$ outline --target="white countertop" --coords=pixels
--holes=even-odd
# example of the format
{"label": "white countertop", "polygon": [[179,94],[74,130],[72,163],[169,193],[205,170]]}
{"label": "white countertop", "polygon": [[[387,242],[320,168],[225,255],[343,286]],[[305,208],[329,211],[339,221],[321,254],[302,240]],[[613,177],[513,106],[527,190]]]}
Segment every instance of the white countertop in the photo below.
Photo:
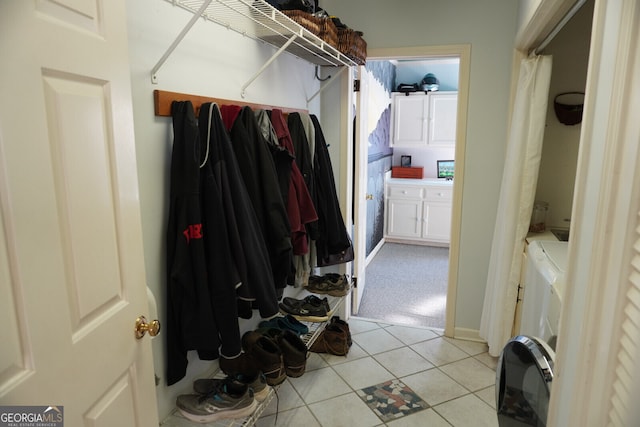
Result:
{"label": "white countertop", "polygon": [[453,187],[453,180],[448,181],[444,179],[430,178],[419,179],[403,178],[388,178],[388,183],[393,184],[418,185],[435,185],[449,187]]}

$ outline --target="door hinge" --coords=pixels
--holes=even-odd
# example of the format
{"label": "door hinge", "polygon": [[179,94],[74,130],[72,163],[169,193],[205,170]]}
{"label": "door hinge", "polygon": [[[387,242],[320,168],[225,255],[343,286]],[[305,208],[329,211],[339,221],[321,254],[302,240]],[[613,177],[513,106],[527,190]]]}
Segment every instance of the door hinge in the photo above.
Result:
{"label": "door hinge", "polygon": [[355,79],[354,81],[353,88],[354,92],[359,92],[360,90],[360,81],[359,79]]}

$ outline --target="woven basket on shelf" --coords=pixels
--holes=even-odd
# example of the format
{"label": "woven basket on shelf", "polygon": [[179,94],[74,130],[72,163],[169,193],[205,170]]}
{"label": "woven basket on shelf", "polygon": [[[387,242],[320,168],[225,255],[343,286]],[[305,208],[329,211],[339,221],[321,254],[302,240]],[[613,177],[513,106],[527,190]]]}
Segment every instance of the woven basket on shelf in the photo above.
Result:
{"label": "woven basket on shelf", "polygon": [[362,37],[362,32],[356,31],[348,28],[346,29],[338,29],[338,50],[359,64],[364,65],[366,60],[367,52],[367,46],[366,42]]}
{"label": "woven basket on shelf", "polygon": [[317,17],[309,13],[298,10],[282,10],[281,12],[300,25],[317,36],[325,42],[337,49],[338,47],[338,31],[331,19],[322,17]]}

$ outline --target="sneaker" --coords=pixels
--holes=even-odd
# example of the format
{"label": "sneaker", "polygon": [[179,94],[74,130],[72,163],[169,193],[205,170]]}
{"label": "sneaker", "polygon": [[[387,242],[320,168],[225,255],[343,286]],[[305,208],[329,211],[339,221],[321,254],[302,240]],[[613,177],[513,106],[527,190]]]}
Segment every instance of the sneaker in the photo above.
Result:
{"label": "sneaker", "polygon": [[346,276],[347,275],[341,275],[334,273],[329,273],[322,276],[310,276],[306,288],[307,291],[318,294],[326,294],[337,297],[345,296],[350,292],[350,284]]}
{"label": "sneaker", "polygon": [[[264,401],[268,396],[270,389],[267,384],[265,376],[261,372],[251,375],[247,375],[239,373],[233,376],[233,380],[246,385],[252,390],[255,399],[259,402]],[[195,393],[203,395],[207,395],[215,391],[225,379],[217,378],[207,378],[194,380],[193,387]]]}
{"label": "sneaker", "polygon": [[179,411],[189,420],[200,423],[208,423],[223,419],[235,419],[247,417],[253,413],[258,405],[247,385],[234,381],[231,377],[218,383],[216,388],[210,393],[205,395],[197,394],[179,395],[176,400],[176,404]]}
{"label": "sneaker", "polygon": [[308,327],[299,321],[291,315],[287,314],[286,316],[277,316],[271,319],[259,322],[259,328],[277,328],[283,330],[290,330],[298,335],[306,335],[309,331]]}
{"label": "sneaker", "polygon": [[314,322],[324,322],[329,319],[330,307],[326,297],[321,299],[314,295],[310,295],[301,300],[288,297],[283,298],[283,300],[279,305],[281,311],[285,314],[290,314],[300,320]]}
{"label": "sneaker", "polygon": [[338,325],[329,323],[312,344],[308,351],[319,353],[325,353],[342,356],[346,355],[349,351],[349,347],[347,339],[347,334]]}
{"label": "sneaker", "polygon": [[264,374],[267,384],[273,386],[281,384],[286,378],[283,356],[282,352],[277,343],[272,339],[255,331],[247,331],[242,338],[242,345],[245,352],[251,359],[257,368]]}

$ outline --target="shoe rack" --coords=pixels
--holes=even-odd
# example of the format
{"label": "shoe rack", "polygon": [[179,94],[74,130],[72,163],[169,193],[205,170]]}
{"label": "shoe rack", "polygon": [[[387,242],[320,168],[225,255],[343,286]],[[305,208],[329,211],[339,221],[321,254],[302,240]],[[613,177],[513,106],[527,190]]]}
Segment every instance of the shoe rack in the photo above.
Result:
{"label": "shoe rack", "polygon": [[[198,426],[213,427],[249,427],[254,425],[261,416],[264,411],[269,405],[276,394],[278,386],[271,387],[270,393],[264,401],[259,403],[258,407],[251,416],[239,419],[225,419],[210,423],[202,424],[191,421],[183,417],[177,409],[164,421],[161,423],[160,427],[194,427]],[[316,322],[300,321],[308,328],[309,332],[300,337],[309,349],[313,343],[318,337],[328,322]],[[336,297],[325,295],[319,295],[319,297],[327,297],[331,310],[328,314],[329,321],[333,315],[338,312],[343,303],[346,296]],[[211,376],[214,378],[223,378],[226,376],[222,371],[218,370]],[[309,293],[305,291],[301,291],[294,297],[299,298],[303,298]]]}

